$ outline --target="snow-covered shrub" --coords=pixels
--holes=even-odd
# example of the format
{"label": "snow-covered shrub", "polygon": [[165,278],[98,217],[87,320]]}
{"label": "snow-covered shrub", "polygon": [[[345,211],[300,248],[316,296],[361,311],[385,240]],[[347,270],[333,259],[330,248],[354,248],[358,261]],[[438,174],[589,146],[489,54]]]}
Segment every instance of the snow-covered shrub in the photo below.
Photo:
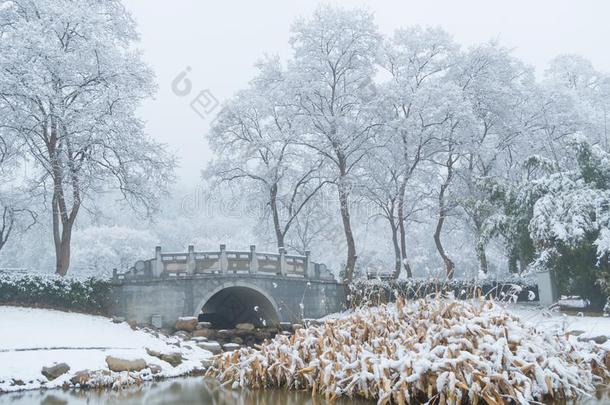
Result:
{"label": "snow-covered shrub", "polygon": [[599,147],[591,144],[583,137],[576,137],[569,142],[568,147],[574,162],[540,177],[534,182],[542,192],[540,197],[535,202],[529,227],[530,234],[536,248],[536,258],[532,265],[534,269],[554,269],[559,277],[560,289],[563,294],[587,296],[595,306],[602,307],[605,302],[605,297],[598,284],[608,279],[610,272],[608,244],[606,238],[610,233],[610,154]]}
{"label": "snow-covered shrub", "polygon": [[55,275],[26,273],[0,272],[0,304],[36,306],[69,310],[90,313],[107,314],[109,307],[111,291],[111,285],[108,280],[92,278],[80,279],[68,277],[60,277]]}
{"label": "snow-covered shrub", "polygon": [[530,156],[522,165],[519,178],[502,180],[487,178],[481,180],[488,192],[489,199],[496,205],[497,211],[489,220],[493,235],[501,239],[507,250],[510,270],[514,272],[526,270],[554,270],[558,277],[560,293],[568,295],[578,295],[588,298],[595,307],[602,308],[608,295],[603,290],[610,275],[609,255],[610,209],[610,154],[601,148],[591,144],[584,136],[575,136],[564,140],[565,155],[552,160],[538,155]]}
{"label": "snow-covered shrub", "polygon": [[595,389],[595,382],[610,377],[607,367],[608,352],[601,346],[591,342],[579,342],[575,336],[538,329],[507,312],[492,301],[479,300],[465,301],[434,299],[409,301],[398,300],[396,305],[359,308],[343,318],[325,320],[323,324],[297,330],[293,336],[278,335],[257,349],[245,348],[218,356],[207,374],[236,387],[264,388],[277,387],[299,390],[305,389],[332,399],[342,396],[376,399],[378,404],[397,403],[487,403],[491,404],[512,403],[526,404],[551,398],[572,398]]}
{"label": "snow-covered shrub", "polygon": [[460,299],[467,299],[482,296],[503,301],[530,301],[538,299],[538,287],[532,280],[525,278],[514,280],[507,280],[502,282],[487,280],[467,280],[461,279],[447,280],[421,279],[386,280],[378,279],[362,279],[354,281],[349,287],[349,302],[352,307],[357,307],[363,305],[377,305],[395,301],[399,298],[412,299],[424,298],[431,295],[450,296]]}

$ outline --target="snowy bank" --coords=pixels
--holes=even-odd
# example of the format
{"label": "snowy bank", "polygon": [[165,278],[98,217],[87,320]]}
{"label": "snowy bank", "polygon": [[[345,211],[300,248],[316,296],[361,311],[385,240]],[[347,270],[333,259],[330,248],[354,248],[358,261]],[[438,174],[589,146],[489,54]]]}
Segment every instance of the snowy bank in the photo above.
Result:
{"label": "snowy bank", "polygon": [[595,383],[610,376],[606,367],[608,349],[589,341],[579,341],[577,337],[566,333],[557,334],[522,321],[516,316],[490,301],[429,300],[399,301],[394,305],[357,309],[322,324],[298,330],[290,337],[280,335],[258,350],[244,349],[218,357],[207,373],[235,387],[284,387],[290,389],[308,389],[331,398],[342,396],[376,399],[380,403],[399,403],[425,401],[454,404],[467,400],[471,402],[503,403],[509,399],[522,404],[551,397],[575,397],[595,390]]}
{"label": "snowy bank", "polygon": [[[177,376],[203,370],[206,359],[211,358],[211,353],[197,346],[196,342],[186,342],[174,337],[156,336],[144,330],[134,330],[126,323],[114,323],[108,318],[53,310],[13,307],[0,307],[0,392],[28,389],[49,388],[71,385],[94,386],[112,386],[127,385],[156,378]],[[69,367],[69,371],[51,380],[42,375],[42,368],[64,363]],[[108,355],[117,362],[126,364],[140,370],[118,372],[109,370]],[[138,366],[134,360],[144,361],[144,367]]]}
{"label": "snowy bank", "polygon": [[[532,303],[533,304],[505,304],[506,309],[512,313],[520,317],[522,321],[552,333],[559,334],[568,332],[574,335],[578,335],[582,340],[585,338],[597,338],[601,337],[610,338],[610,317],[596,316],[587,316],[582,313],[575,315],[562,313],[558,308],[546,309]],[[607,349],[610,350],[610,343],[606,343]]]}

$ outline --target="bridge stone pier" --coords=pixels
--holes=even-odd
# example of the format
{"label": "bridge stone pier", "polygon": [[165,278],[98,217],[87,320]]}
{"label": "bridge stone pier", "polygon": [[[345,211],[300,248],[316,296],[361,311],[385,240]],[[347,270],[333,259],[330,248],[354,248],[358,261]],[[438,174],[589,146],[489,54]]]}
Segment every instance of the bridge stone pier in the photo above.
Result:
{"label": "bridge stone pier", "polygon": [[223,244],[217,252],[197,252],[190,245],[187,253],[165,253],[157,246],[154,259],[137,262],[129,272],[120,274],[115,271],[113,275],[112,314],[143,324],[152,324],[153,317],[165,327],[173,327],[179,317],[197,316],[222,328],[232,328],[236,323],[247,322],[262,326],[282,322],[298,322],[308,318],[317,318],[345,309],[346,294],[344,285],[337,282],[324,265],[310,261],[309,251],[304,256],[289,255],[282,249],[277,253],[259,253],[253,245],[248,252],[228,251]]}

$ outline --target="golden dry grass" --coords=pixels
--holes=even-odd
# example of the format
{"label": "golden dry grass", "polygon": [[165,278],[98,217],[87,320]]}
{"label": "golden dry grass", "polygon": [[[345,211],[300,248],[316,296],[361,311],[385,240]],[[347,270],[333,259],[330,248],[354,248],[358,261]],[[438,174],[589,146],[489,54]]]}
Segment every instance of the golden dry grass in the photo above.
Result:
{"label": "golden dry grass", "polygon": [[235,387],[305,389],[332,399],[339,396],[360,397],[377,400],[378,404],[431,402],[440,404],[479,403],[499,404],[509,402],[526,403],[551,397],[574,397],[594,390],[595,379],[606,378],[610,375],[605,364],[607,352],[595,344],[578,342],[574,336],[551,334],[524,323],[492,302],[483,300],[463,301],[440,299],[424,299],[407,302],[400,300],[394,305],[358,309],[343,318],[328,320],[321,325],[298,330],[292,337],[279,335],[256,349],[246,348],[219,356],[207,373]]}

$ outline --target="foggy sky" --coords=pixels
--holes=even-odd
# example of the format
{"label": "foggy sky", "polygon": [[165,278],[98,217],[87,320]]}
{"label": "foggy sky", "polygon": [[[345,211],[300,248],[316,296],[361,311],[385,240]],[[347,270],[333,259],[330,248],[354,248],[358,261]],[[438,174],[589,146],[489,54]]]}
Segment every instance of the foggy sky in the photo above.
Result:
{"label": "foggy sky", "polygon": [[[146,102],[140,112],[147,124],[147,131],[156,139],[167,144],[180,157],[181,165],[177,172],[180,183],[188,187],[195,187],[200,182],[200,172],[211,156],[204,139],[213,115],[219,107],[209,112],[216,100],[220,103],[248,83],[255,71],[253,65],[264,54],[278,54],[284,59],[290,55],[288,39],[290,25],[296,16],[310,14],[318,4],[314,1],[290,0],[229,1],[179,0],[168,2],[145,0],[123,0],[137,21],[144,58],[155,70],[159,87],[156,99]],[[496,39],[503,45],[514,49],[514,54],[542,73],[549,60],[560,53],[577,53],[590,59],[597,69],[610,72],[610,2],[602,0],[575,1],[563,0],[514,0],[508,1],[478,0],[394,1],[386,0],[368,1],[342,0],[329,3],[355,7],[365,7],[374,12],[382,34],[390,34],[395,28],[418,24],[425,26],[440,26],[449,32],[459,44],[465,46]],[[177,95],[172,90],[172,81],[187,68],[192,89],[179,88],[187,95]],[[195,99],[200,102],[192,109],[191,104]]]}

